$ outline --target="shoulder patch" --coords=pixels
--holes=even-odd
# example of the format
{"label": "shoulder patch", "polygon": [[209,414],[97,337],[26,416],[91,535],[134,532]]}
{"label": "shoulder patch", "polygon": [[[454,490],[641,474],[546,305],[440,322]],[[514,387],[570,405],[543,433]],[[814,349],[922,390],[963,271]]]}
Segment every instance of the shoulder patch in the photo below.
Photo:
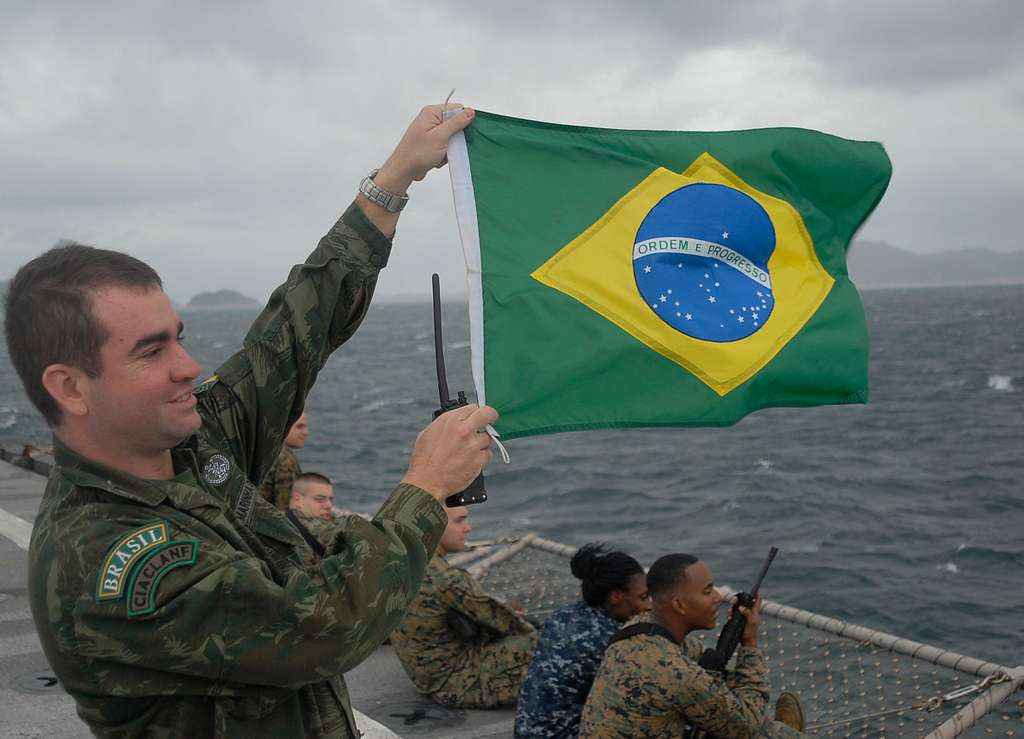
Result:
{"label": "shoulder patch", "polygon": [[215,374],[200,383],[194,388],[193,393],[198,394],[205,392],[215,385],[219,380],[219,376]]}
{"label": "shoulder patch", "polygon": [[179,567],[192,565],[196,560],[198,549],[198,541],[193,539],[171,541],[149,552],[135,570],[127,589],[128,595],[127,613],[129,617],[147,614],[155,610],[155,594],[160,581],[168,572]]}
{"label": "shoulder patch", "polygon": [[221,485],[229,478],[231,466],[230,462],[226,456],[220,453],[216,453],[209,458],[203,468],[202,475],[205,481],[212,485]]}
{"label": "shoulder patch", "polygon": [[168,528],[166,521],[157,521],[141,527],[124,536],[113,545],[104,558],[98,579],[96,597],[97,601],[118,600],[124,595],[124,587],[130,571],[133,567],[145,554],[169,541]]}

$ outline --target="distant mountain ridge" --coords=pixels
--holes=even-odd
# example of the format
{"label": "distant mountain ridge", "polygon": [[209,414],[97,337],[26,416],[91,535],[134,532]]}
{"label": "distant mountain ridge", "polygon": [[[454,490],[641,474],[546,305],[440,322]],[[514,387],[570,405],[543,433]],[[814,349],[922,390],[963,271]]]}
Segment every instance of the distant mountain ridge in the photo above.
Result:
{"label": "distant mountain ridge", "polygon": [[924,255],[908,251],[880,242],[857,240],[851,246],[847,260],[850,277],[859,288],[910,286],[1015,284],[1024,283],[1024,251],[998,252],[982,248],[968,249]]}

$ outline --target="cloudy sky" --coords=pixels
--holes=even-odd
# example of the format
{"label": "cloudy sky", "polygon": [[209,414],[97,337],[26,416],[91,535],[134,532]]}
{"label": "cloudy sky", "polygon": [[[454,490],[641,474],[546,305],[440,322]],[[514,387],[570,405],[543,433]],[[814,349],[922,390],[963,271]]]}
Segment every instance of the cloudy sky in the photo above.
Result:
{"label": "cloudy sky", "polygon": [[[499,3],[446,0],[365,2],[144,2],[4,0],[0,10],[0,279],[62,237],[127,251],[156,266],[171,297],[183,303],[198,291],[228,286],[262,300],[294,261],[300,261],[352,198],[361,175],[382,162],[418,109],[457,88],[456,99],[480,109],[540,120],[620,128],[723,129],[791,125],[884,142],[895,167],[890,190],[860,236],[924,253],[974,246],[1003,250],[1020,249],[1018,215],[1024,201],[1024,7],[1020,2],[799,1],[698,3],[679,0]],[[414,188],[379,295],[429,295],[429,272],[438,268],[452,295],[466,289],[447,173],[437,172]]]}

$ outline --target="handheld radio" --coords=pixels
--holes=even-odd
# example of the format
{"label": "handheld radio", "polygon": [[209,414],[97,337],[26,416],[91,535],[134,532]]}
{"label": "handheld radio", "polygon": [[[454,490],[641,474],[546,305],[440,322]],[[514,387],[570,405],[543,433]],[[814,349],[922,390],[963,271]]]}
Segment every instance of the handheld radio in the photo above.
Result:
{"label": "handheld radio", "polygon": [[[439,276],[435,272],[432,277],[433,311],[435,357],[440,407],[432,414],[435,419],[444,413],[469,404],[464,391],[457,391],[457,399],[450,399],[444,360],[441,319]],[[446,507],[456,507],[485,502],[487,498],[482,472],[462,491],[448,496],[445,501]]]}
{"label": "handheld radio", "polygon": [[739,611],[739,607],[753,608],[756,602],[757,593],[764,578],[778,551],[777,547],[771,547],[768,555],[757,578],[749,592],[741,592],[736,594],[736,603],[729,618],[720,635],[715,648],[705,650],[698,662],[702,668],[722,673],[726,672],[726,666],[740,642],[743,630],[747,621],[746,617]]}

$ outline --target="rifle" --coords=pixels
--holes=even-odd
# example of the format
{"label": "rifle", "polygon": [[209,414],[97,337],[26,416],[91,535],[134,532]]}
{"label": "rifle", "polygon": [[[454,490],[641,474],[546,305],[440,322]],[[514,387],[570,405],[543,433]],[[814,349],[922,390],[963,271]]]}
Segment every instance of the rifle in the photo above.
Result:
{"label": "rifle", "polygon": [[[453,399],[449,396],[443,351],[440,299],[439,276],[434,272],[432,279],[433,314],[435,357],[440,406],[433,414],[434,419],[447,412],[469,404],[464,391],[457,391],[457,398]],[[445,500],[446,507],[457,507],[486,501],[487,497],[482,472],[462,491],[448,496]]]}
{"label": "rifle", "polygon": [[757,594],[761,584],[778,551],[777,547],[771,547],[767,557],[750,591],[737,593],[736,601],[729,618],[721,632],[715,648],[705,650],[698,662],[702,668],[724,674],[728,663],[740,642],[747,619],[739,610],[740,606],[747,608],[753,608],[756,603]]}

